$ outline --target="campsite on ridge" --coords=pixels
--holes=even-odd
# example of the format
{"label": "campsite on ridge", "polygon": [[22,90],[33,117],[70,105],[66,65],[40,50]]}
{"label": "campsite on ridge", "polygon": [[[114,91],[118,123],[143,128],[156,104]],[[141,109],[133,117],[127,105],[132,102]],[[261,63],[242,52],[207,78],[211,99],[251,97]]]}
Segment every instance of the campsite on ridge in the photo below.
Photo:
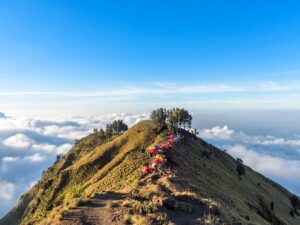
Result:
{"label": "campsite on ridge", "polygon": [[22,196],[18,204],[0,221],[0,225],[13,225],[60,224],[64,225],[87,224],[183,224],[274,224],[278,225],[299,224],[300,220],[299,211],[300,204],[298,196],[292,194],[280,185],[261,175],[245,165],[241,159],[234,159],[223,150],[219,149],[197,137],[192,128],[192,116],[187,110],[176,108],[168,110],[160,108],[152,111],[149,120],[144,120],[129,128],[120,120],[107,124],[106,129],[99,129],[95,128],[93,133],[79,140],[67,154],[62,156],[50,167],[46,170],[37,184],[29,191]]}

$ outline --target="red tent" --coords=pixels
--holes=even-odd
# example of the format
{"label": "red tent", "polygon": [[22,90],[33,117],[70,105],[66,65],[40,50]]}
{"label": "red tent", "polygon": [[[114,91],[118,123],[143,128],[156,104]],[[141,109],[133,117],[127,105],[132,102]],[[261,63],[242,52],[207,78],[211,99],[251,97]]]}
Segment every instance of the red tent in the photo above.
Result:
{"label": "red tent", "polygon": [[145,174],[148,174],[152,172],[152,168],[149,166],[144,166],[143,171]]}
{"label": "red tent", "polygon": [[157,150],[154,148],[152,148],[151,147],[150,152],[152,155],[156,155],[157,154]]}

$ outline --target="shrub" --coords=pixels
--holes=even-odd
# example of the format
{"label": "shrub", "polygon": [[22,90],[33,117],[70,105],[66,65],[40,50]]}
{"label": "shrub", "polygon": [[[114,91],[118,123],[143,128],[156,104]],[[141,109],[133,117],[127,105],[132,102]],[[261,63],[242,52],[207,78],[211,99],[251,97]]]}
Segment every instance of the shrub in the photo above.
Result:
{"label": "shrub", "polygon": [[147,222],[145,218],[140,216],[141,215],[134,215],[132,218],[132,220],[134,224],[135,225],[143,225],[147,224]]}
{"label": "shrub", "polygon": [[292,208],[289,213],[291,217],[294,217],[294,210]]}
{"label": "shrub", "polygon": [[270,207],[273,212],[274,210],[274,202],[273,201],[270,203]]}
{"label": "shrub", "polygon": [[120,206],[120,202],[116,201],[112,201],[114,202],[110,202],[108,205],[109,208],[115,208]]}
{"label": "shrub", "polygon": [[78,207],[86,205],[91,202],[89,201],[91,200],[87,199],[77,198],[79,199],[75,199],[75,207]]}
{"label": "shrub", "polygon": [[157,206],[155,205],[150,201],[144,201],[142,202],[138,201],[134,201],[132,205],[134,209],[135,208],[139,213],[152,213],[156,211],[157,211]]}
{"label": "shrub", "polygon": [[131,207],[132,205],[132,201],[126,200],[125,199],[122,203],[122,206],[127,207]]}
{"label": "shrub", "polygon": [[132,224],[132,220],[130,215],[129,214],[125,214],[123,219],[123,223],[127,225],[128,225]]}
{"label": "shrub", "polygon": [[242,178],[241,176],[245,175],[246,171],[244,165],[242,163],[238,163],[237,167],[236,171],[237,170],[240,181]]}
{"label": "shrub", "polygon": [[66,192],[65,199],[67,201],[73,198],[77,198],[81,196],[83,192],[83,189],[81,185],[77,185],[71,188]]}

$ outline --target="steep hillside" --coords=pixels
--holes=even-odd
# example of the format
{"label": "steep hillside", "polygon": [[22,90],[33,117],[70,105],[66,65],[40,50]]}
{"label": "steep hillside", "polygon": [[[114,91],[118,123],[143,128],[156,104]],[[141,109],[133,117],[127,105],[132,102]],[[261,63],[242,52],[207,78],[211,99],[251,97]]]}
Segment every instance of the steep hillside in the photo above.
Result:
{"label": "steep hillside", "polygon": [[289,198],[291,194],[282,187],[247,167],[245,176],[239,179],[236,169],[238,162],[226,153],[186,132],[185,138],[173,147],[164,151],[167,162],[159,172],[141,176],[141,169],[144,163],[153,161],[145,150],[157,143],[162,142],[161,129],[151,121],[142,121],[124,133],[113,137],[109,140],[102,140],[96,132],[78,141],[71,151],[47,170],[40,181],[28,192],[22,196],[17,206],[0,221],[0,225],[31,224],[163,224],[293,224],[300,224],[300,216],[291,217],[290,213],[291,207]]}

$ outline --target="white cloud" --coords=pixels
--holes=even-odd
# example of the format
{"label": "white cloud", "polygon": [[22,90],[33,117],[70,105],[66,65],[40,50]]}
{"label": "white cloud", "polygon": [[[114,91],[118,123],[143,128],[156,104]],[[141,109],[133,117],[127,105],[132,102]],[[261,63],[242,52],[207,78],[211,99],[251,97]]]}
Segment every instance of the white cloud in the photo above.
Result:
{"label": "white cloud", "polygon": [[222,127],[217,126],[210,129],[205,129],[201,130],[200,136],[204,138],[209,138],[207,139],[215,138],[226,139],[230,139],[234,133],[234,130],[230,130],[227,125]]}
{"label": "white cloud", "polygon": [[0,202],[9,202],[13,200],[14,199],[14,195],[15,187],[13,183],[8,182],[0,181]]}
{"label": "white cloud", "polygon": [[18,158],[20,157],[16,157],[6,156],[8,157],[3,157],[2,160],[4,162],[14,162],[20,159]]}
{"label": "white cloud", "polygon": [[24,157],[25,160],[28,160],[32,162],[42,162],[46,160],[46,157],[41,155],[42,154],[36,153],[35,154],[28,156]]}
{"label": "white cloud", "polygon": [[59,154],[65,154],[66,153],[71,149],[72,145],[68,143],[61,145],[56,148],[56,153]]}
{"label": "white cloud", "polygon": [[[169,94],[188,93],[212,93],[241,92],[246,90],[239,85],[217,84],[208,84],[186,85],[180,85],[176,84],[164,86],[163,88],[157,83],[154,85],[149,84],[136,86],[124,86],[117,89],[109,89],[105,90],[103,87],[101,91],[80,91],[68,92],[60,91],[56,92],[52,91],[46,92],[36,92],[32,91],[26,92],[22,91],[18,92],[0,92],[0,96],[45,96],[76,97],[116,97],[129,96],[146,95],[150,94],[155,95]],[[146,86],[143,89],[142,86]]]}
{"label": "white cloud", "polygon": [[262,82],[258,84],[258,88],[261,90],[266,91],[273,91],[271,92],[278,91],[286,91],[299,90],[300,88],[300,83],[299,81],[289,82],[282,82],[280,83],[272,81],[268,81],[266,82]]}
{"label": "white cloud", "polygon": [[10,137],[3,141],[3,144],[9,147],[20,149],[28,148],[33,142],[32,139],[28,138],[26,135],[19,133],[21,134],[16,134]]}
{"label": "white cloud", "polygon": [[0,92],[0,96],[45,96],[68,97],[119,97],[128,96],[149,95],[177,94],[218,93],[247,93],[283,91],[291,91],[296,90],[297,92],[300,88],[300,83],[299,79],[294,81],[280,83],[272,81],[266,81],[258,83],[224,83],[212,84],[208,83],[188,84],[182,84],[167,82],[152,82],[141,84],[129,86],[121,86],[115,89],[102,87],[101,90],[89,91],[29,91],[7,92]]}
{"label": "white cloud", "polygon": [[273,176],[287,178],[296,181],[300,180],[300,160],[288,160],[277,157],[272,156],[259,153],[253,150],[249,149],[242,145],[234,145],[227,148],[229,153],[233,156],[239,158],[243,159],[245,164],[264,174],[272,175]]}
{"label": "white cloud", "polygon": [[187,108],[190,107],[196,109],[264,109],[299,109],[300,103],[300,80],[294,80],[296,81],[282,82],[267,81],[258,83],[225,83],[166,83],[154,82],[133,84],[129,86],[103,87],[91,91],[87,90],[55,91],[30,91],[8,92],[0,92],[0,96],[6,96],[0,99],[0,106],[4,106],[6,110],[19,115],[29,114],[34,115],[55,115],[59,107],[60,113],[66,115],[83,114],[89,114],[95,111],[105,113],[112,112],[109,110],[120,111],[123,109],[133,112],[140,112],[141,106],[144,109],[151,109],[158,105],[173,106],[177,104]]}
{"label": "white cloud", "polygon": [[292,148],[299,147],[300,149],[300,138],[298,139],[288,139],[280,137],[278,138],[271,135],[262,136],[248,135],[243,132],[237,132],[231,129],[227,126],[226,125],[222,127],[218,126],[217,126],[207,129],[201,129],[199,133],[199,136],[205,139],[211,140],[214,141],[219,141],[218,143],[223,140],[224,141],[220,143],[228,144],[228,143],[232,144],[239,143],[247,145],[251,144],[252,145],[259,145],[263,147],[268,146],[288,146]]}

